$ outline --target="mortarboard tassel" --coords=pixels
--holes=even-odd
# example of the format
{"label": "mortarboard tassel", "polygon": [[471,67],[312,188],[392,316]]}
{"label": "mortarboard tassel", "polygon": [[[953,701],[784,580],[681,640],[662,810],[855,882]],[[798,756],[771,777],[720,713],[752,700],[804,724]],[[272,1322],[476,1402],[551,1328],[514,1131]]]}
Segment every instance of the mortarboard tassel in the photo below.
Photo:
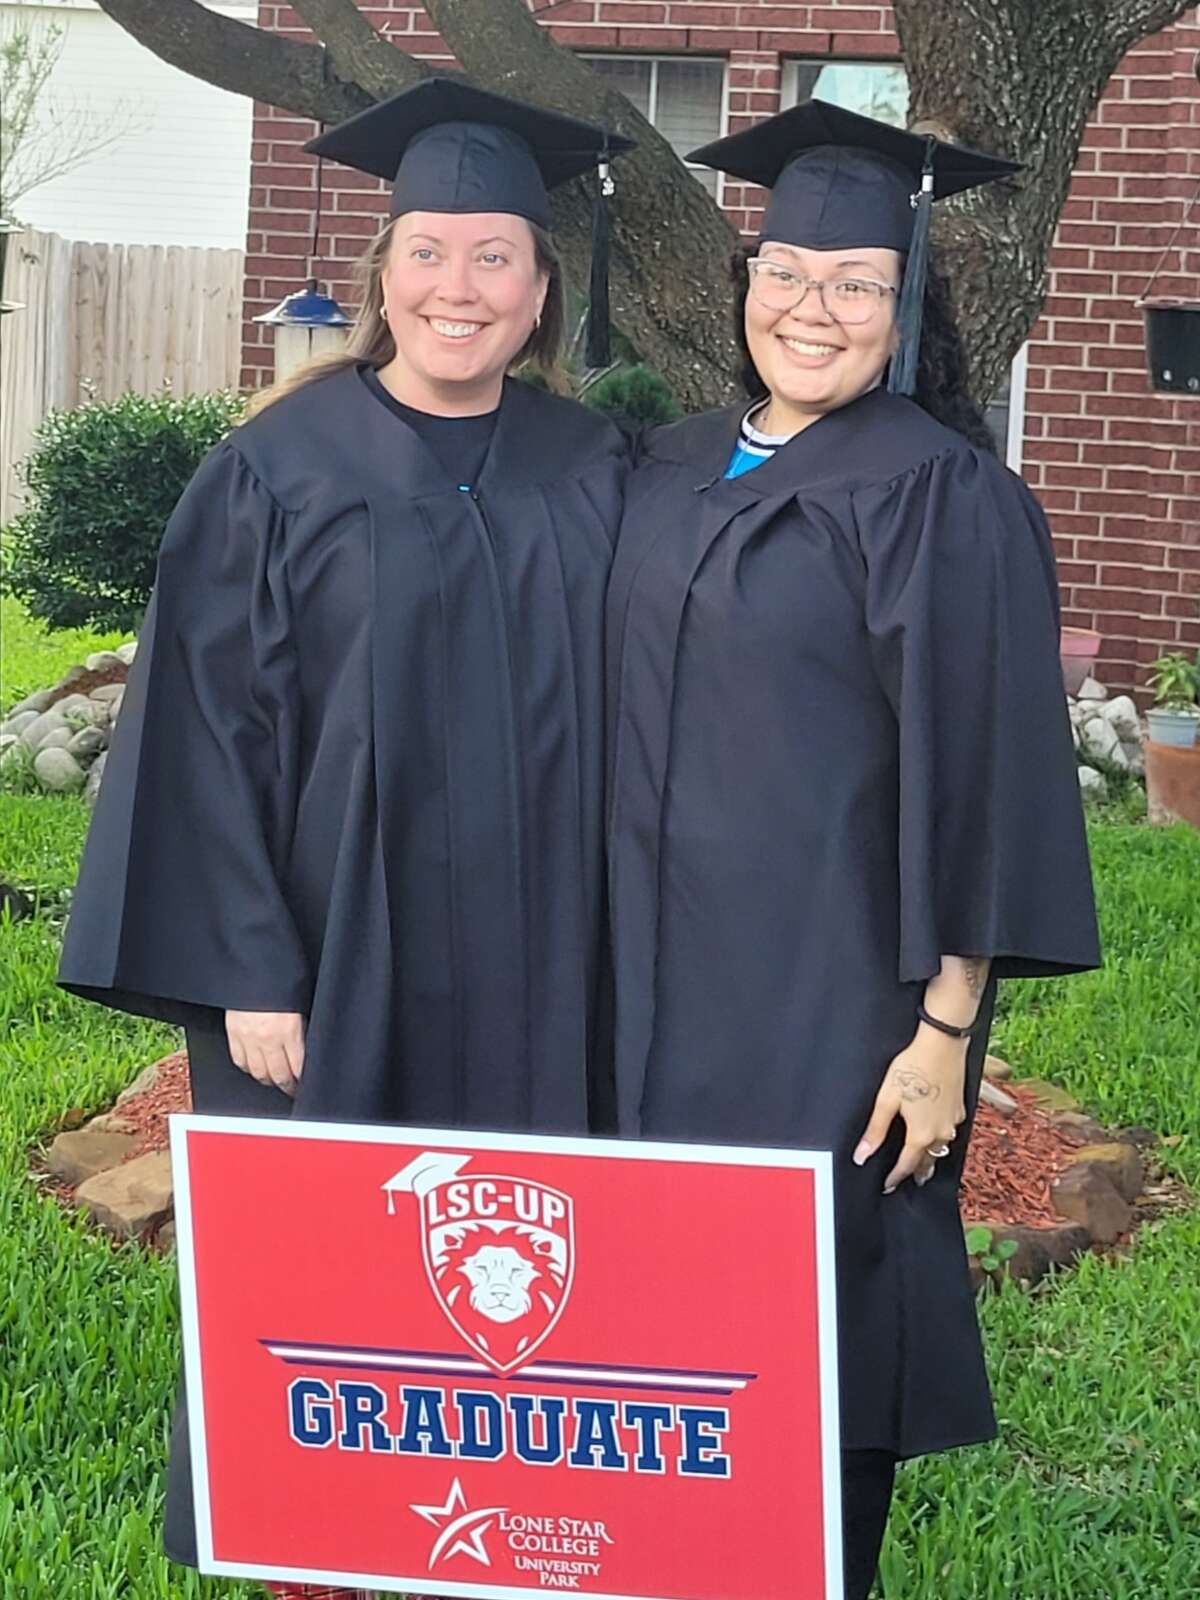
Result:
{"label": "mortarboard tassel", "polygon": [[611,232],[608,201],[615,188],[610,172],[607,141],[598,165],[592,225],[590,286],[585,359],[590,368],[607,367],[611,361],[609,301],[609,277]]}
{"label": "mortarboard tassel", "polygon": [[889,368],[888,391],[909,397],[915,393],[918,373],[934,194],[934,155],[936,140],[931,136],[927,139],[920,191],[912,198],[917,212],[897,312],[898,346]]}

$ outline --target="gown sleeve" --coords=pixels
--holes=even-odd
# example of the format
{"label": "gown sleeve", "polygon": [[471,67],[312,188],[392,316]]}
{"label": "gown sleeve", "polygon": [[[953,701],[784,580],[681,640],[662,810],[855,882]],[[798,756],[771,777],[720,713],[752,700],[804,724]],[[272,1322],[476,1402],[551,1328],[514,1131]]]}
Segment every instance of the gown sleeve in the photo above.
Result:
{"label": "gown sleeve", "polygon": [[853,514],[866,567],[866,624],[879,678],[897,719],[899,740],[900,982],[924,981],[938,972],[942,954],[991,958],[999,977],[1046,975],[1094,968],[1100,959],[1085,831],[1059,658],[1059,609],[1051,539],[1041,509],[1024,483],[993,458],[964,445],[949,450],[892,481],[855,493]]}
{"label": "gown sleeve", "polygon": [[64,942],[58,981],[68,990],[118,1008],[179,1023],[195,1022],[209,1007],[307,1012],[311,988],[306,958],[280,886],[295,808],[299,711],[284,570],[285,514],[228,442],[203,462],[168,523],[161,547],[155,589],[144,621],[88,837]]}

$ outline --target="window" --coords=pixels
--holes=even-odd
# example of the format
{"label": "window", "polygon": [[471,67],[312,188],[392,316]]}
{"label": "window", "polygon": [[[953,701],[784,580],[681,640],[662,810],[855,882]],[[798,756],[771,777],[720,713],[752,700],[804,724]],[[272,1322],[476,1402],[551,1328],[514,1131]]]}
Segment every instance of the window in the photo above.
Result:
{"label": "window", "polygon": [[[721,60],[688,58],[589,55],[584,57],[612,86],[624,94],[639,111],[665,137],[682,160],[689,150],[721,137],[724,130],[725,65]],[[705,168],[690,167],[694,175],[715,198],[718,194],[719,174]]]}
{"label": "window", "polygon": [[[785,108],[812,97],[900,127],[906,126],[909,96],[906,71],[901,63],[864,62],[796,59],[785,63],[781,101]],[[1021,467],[1027,347],[1022,347],[1014,360],[1008,377],[987,409],[986,418],[1000,457],[1016,472]]]}
{"label": "window", "polygon": [[781,105],[785,108],[815,97],[842,108],[902,127],[906,126],[909,96],[906,70],[900,63],[792,60],[785,63],[782,85]]}

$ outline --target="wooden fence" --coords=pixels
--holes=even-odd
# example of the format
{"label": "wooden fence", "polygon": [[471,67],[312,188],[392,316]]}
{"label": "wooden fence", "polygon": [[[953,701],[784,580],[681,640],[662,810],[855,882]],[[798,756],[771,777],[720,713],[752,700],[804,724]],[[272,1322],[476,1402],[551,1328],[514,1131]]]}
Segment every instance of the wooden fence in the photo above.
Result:
{"label": "wooden fence", "polygon": [[149,394],[167,386],[178,394],[237,387],[240,365],[243,252],[234,249],[94,244],[29,230],[8,235],[2,298],[23,307],[0,318],[0,524],[8,520],[20,506],[20,484],[15,469],[30,448],[36,428],[49,410],[72,407],[91,399],[111,399],[130,389]]}

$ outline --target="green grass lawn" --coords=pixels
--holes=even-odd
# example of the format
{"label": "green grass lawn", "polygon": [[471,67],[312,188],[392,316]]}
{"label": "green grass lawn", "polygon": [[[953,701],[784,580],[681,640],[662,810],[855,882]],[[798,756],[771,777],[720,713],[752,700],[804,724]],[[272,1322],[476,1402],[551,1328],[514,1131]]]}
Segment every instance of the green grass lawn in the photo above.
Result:
{"label": "green grass lawn", "polygon": [[[251,1586],[205,1580],[166,1565],[157,1544],[167,1415],[175,1380],[177,1327],[171,1264],[105,1243],[38,1196],[27,1175],[26,1148],[54,1128],[69,1107],[100,1108],[146,1062],[174,1046],[171,1030],[110,1013],[60,994],[53,985],[62,897],[72,881],[87,815],[78,798],[0,794],[0,869],[44,893],[44,915],[1,930],[0,1035],[0,1530],[0,1600],[149,1600],[250,1595]],[[984,1303],[984,1322],[1003,1436],[992,1446],[915,1463],[903,1471],[883,1568],[883,1600],[1180,1600],[1197,1592],[1200,1567],[1200,1439],[1196,1400],[1200,1350],[1200,1213],[1145,1229],[1125,1260],[1089,1259],[1049,1291],[1028,1297],[1010,1289]],[[1168,1158],[1183,1178],[1200,1183],[1200,834],[1105,820],[1091,828],[1107,957],[1104,971],[1065,981],[1009,984],[993,1043],[1022,1074],[1054,1078],[1110,1123],[1141,1122],[1184,1137]],[[64,650],[28,631],[21,634],[20,689],[36,688],[98,644],[89,638]]]}

